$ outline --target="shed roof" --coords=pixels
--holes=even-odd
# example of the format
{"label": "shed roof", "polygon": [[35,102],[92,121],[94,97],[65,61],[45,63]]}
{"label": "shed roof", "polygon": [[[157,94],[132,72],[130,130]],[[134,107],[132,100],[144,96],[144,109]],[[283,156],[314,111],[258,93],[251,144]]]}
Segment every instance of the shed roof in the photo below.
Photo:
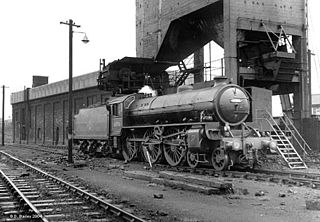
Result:
{"label": "shed roof", "polygon": [[[37,99],[50,96],[68,92],[69,86],[69,81],[70,80],[67,79],[60,81],[40,86],[32,88],[30,88],[29,94],[29,98],[30,100]],[[74,77],[73,78],[73,90],[78,90],[97,86],[97,78],[99,73],[100,72],[97,71],[93,72],[78,76]],[[25,90],[21,91],[15,92],[11,94],[11,104],[22,102],[25,100]]]}

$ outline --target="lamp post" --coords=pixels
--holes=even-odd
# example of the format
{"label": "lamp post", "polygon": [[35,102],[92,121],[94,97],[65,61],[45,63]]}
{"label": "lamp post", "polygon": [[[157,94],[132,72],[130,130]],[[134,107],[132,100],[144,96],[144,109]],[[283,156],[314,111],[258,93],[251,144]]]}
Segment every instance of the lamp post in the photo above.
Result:
{"label": "lamp post", "polygon": [[[72,88],[73,82],[72,84],[73,68],[72,70],[73,64],[73,27],[79,28],[81,26],[75,24],[72,19],[68,19],[70,20],[66,22],[60,22],[60,24],[64,24],[69,26],[69,80],[68,101],[69,106],[68,111],[68,161],[69,163],[73,163],[72,149],[73,143],[73,129],[72,125],[73,119],[73,101]],[[81,40],[85,43],[88,43],[89,41],[86,35],[85,35],[83,40]]]}
{"label": "lamp post", "polygon": [[5,85],[2,86],[3,91],[3,95],[2,106],[2,146],[4,146],[4,142],[5,132],[4,134],[5,128],[5,119],[4,121],[5,115],[4,116],[5,108]]}

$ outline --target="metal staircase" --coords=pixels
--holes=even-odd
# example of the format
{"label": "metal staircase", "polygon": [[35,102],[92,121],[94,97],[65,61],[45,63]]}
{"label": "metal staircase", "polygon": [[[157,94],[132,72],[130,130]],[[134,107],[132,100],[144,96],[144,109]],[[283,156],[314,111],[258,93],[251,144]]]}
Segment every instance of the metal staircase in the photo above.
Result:
{"label": "metal staircase", "polygon": [[[177,78],[175,82],[174,86],[178,87],[178,86],[182,85],[189,76],[191,74],[195,74],[201,72],[199,71],[204,69],[204,67],[203,66],[199,67],[188,68],[190,67],[191,62],[194,63],[194,56],[189,56],[187,59],[183,60],[178,63],[178,67],[180,72],[180,74]],[[191,65],[194,66],[194,64]]]}
{"label": "metal staircase", "polygon": [[283,113],[283,117],[280,118],[283,123],[284,123],[286,131],[287,130],[292,136],[292,138],[295,142],[296,140],[297,145],[300,149],[303,154],[304,158],[306,156],[304,155],[309,155],[308,151],[309,152],[313,151],[312,150],[310,147],[299,132],[296,128],[291,120],[291,118],[285,113]]}
{"label": "metal staircase", "polygon": [[185,61],[180,61],[178,65],[181,75],[179,76],[177,82],[176,80],[175,86],[179,86],[182,85],[189,75],[191,73],[189,69],[188,70],[184,62]]}
{"label": "metal staircase", "polygon": [[306,169],[307,167],[305,163],[296,150],[283,130],[280,129],[272,131],[270,136],[277,142],[277,147],[278,151],[291,169]]}
{"label": "metal staircase", "polygon": [[[311,151],[311,149],[306,142],[302,137],[291,121],[286,114],[283,114],[283,117],[280,117],[280,121],[282,124],[277,123],[269,112],[265,111],[266,115],[267,113],[266,119],[270,125],[272,129],[270,135],[277,143],[277,149],[279,153],[283,158],[291,169],[304,169],[308,168],[304,161],[299,154],[296,149],[298,147],[303,154],[304,155],[308,155],[308,151]],[[296,148],[292,144],[293,142],[296,146]]]}

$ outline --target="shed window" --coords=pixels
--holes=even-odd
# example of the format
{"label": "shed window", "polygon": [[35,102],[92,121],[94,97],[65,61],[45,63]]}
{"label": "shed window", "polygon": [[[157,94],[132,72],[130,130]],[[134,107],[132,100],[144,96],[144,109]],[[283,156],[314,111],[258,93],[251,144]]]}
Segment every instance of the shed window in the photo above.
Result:
{"label": "shed window", "polygon": [[41,128],[38,128],[37,131],[37,139],[40,140],[41,138]]}

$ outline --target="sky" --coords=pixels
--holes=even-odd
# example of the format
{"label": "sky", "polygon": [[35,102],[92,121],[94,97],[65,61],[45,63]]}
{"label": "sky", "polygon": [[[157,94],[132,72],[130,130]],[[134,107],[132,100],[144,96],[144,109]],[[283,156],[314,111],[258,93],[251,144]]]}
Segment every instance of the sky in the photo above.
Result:
{"label": "sky", "polygon": [[[73,75],[76,76],[99,70],[99,59],[104,58],[109,62],[127,56],[135,56],[135,0],[92,0],[94,1],[83,0],[0,0],[0,80],[0,86],[4,85],[8,86],[5,93],[5,119],[11,116],[10,94],[32,86],[32,76],[36,75],[49,76],[49,83],[55,82],[68,78],[69,54],[68,55],[69,35],[69,30],[67,25],[61,25],[60,22],[65,22],[71,19],[81,28],[74,28],[74,31],[85,32],[90,41],[88,44],[83,44],[82,40],[84,35],[76,32],[73,37]],[[2,89],[0,101],[2,105]]]}
{"label": "sky", "polygon": [[[73,39],[73,75],[76,76],[99,70],[99,58],[105,58],[107,63],[128,56],[135,56],[136,39],[135,28],[135,0],[96,0],[90,1],[86,0],[0,0],[0,86],[6,85],[5,110],[5,119],[11,117],[10,94],[32,86],[32,75],[48,76],[50,83],[68,78],[68,34],[68,26],[59,24],[72,19],[81,28],[74,28],[74,31],[85,32],[90,41],[87,45],[82,43],[83,34],[75,33]],[[317,27],[320,15],[317,11],[320,6],[320,0],[309,0],[309,28],[309,46],[315,55],[312,60],[317,66],[313,67],[314,74],[312,81],[312,93],[320,93],[320,31]],[[0,100],[2,105],[2,91]]]}

